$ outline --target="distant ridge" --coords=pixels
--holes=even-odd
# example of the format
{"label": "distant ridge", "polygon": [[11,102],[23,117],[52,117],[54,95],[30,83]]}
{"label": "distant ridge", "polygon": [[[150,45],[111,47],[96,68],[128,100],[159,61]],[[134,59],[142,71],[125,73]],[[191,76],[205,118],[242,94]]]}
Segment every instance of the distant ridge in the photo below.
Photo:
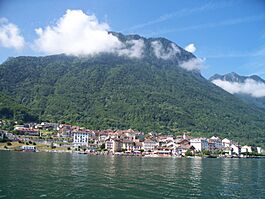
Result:
{"label": "distant ridge", "polygon": [[251,105],[253,105],[257,107],[262,111],[265,112],[265,80],[258,76],[259,75],[243,76],[239,75],[236,73],[232,72],[224,75],[215,74],[215,75],[209,78],[209,79],[211,82],[215,82],[217,80],[221,80],[225,82],[235,83],[239,83],[239,85],[246,83],[246,81],[252,81],[247,83],[250,84],[255,84],[256,86],[257,87],[253,86],[253,92],[260,92],[263,94],[264,92],[264,97],[263,95],[259,96],[251,95],[251,92],[247,93],[246,92],[242,92],[234,93],[235,96],[247,103]]}

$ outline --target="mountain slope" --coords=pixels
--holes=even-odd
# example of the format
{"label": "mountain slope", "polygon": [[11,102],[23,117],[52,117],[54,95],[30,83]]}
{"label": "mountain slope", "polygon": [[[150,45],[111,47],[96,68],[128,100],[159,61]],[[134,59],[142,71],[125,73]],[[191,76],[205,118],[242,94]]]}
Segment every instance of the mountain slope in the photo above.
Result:
{"label": "mountain slope", "polygon": [[[0,91],[12,97],[19,103],[29,108],[43,120],[62,121],[83,125],[92,129],[120,128],[118,129],[132,128],[147,132],[152,131],[171,133],[184,130],[196,132],[200,132],[204,135],[218,134],[224,136],[237,139],[245,143],[263,144],[265,140],[264,132],[265,126],[265,115],[256,108],[247,105],[202,77],[198,71],[188,71],[179,66],[181,62],[191,60],[195,56],[180,48],[180,52],[169,59],[157,58],[152,51],[151,41],[159,41],[164,46],[171,46],[170,41],[163,39],[144,39],[145,43],[144,57],[140,59],[130,58],[113,54],[103,54],[87,57],[79,57],[60,55],[41,57],[22,57],[12,58],[0,65]],[[130,38],[123,36],[125,40]]]}
{"label": "mountain slope", "polygon": [[[265,80],[264,80],[260,77],[256,75],[248,76],[241,76],[233,72],[223,75],[216,74],[209,79],[211,81],[217,85],[218,85],[218,80],[229,84],[230,82],[232,88],[230,90],[226,88],[224,86],[223,88],[229,92],[233,91],[232,94],[242,100],[246,103],[253,105],[257,107],[264,112],[265,112]],[[231,90],[233,88],[232,84],[236,85],[233,87],[241,87],[241,89],[239,88],[235,90]],[[218,86],[222,87],[222,84]]]}
{"label": "mountain slope", "polygon": [[37,117],[30,112],[31,111],[22,105],[16,102],[10,97],[0,92],[0,119],[7,119],[14,120],[20,122],[28,122],[37,121]]}

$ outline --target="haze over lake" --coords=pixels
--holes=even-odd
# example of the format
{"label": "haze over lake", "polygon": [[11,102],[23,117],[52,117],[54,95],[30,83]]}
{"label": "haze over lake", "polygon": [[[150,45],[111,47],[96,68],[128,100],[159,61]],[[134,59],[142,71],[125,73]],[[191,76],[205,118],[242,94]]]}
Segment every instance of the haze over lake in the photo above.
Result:
{"label": "haze over lake", "polygon": [[103,198],[212,198],[264,198],[265,192],[265,159],[220,159],[156,158],[125,157],[113,156],[91,156],[76,154],[31,153],[23,153],[0,151],[0,163],[1,167],[0,178],[0,198],[16,199],[23,198]]}

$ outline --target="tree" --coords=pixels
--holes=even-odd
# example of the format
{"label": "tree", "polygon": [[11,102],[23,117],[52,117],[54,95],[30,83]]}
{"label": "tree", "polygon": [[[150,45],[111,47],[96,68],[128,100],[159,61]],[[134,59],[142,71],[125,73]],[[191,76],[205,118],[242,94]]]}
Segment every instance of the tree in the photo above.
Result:
{"label": "tree", "polygon": [[103,143],[100,147],[101,150],[104,150],[105,148],[105,143]]}
{"label": "tree", "polygon": [[191,150],[189,149],[185,152],[185,156],[193,156],[193,154]]}

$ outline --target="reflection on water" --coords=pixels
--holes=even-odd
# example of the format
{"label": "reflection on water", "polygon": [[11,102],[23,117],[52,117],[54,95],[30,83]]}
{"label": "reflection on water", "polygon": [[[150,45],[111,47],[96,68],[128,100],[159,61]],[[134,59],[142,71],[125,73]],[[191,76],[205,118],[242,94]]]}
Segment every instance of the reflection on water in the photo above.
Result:
{"label": "reflection on water", "polygon": [[264,198],[265,192],[265,160],[237,159],[197,159],[151,158],[129,157],[97,156],[90,156],[75,154],[24,153],[6,152],[0,152],[0,162],[1,166],[0,179],[0,198],[75,198],[212,198]]}
{"label": "reflection on water", "polygon": [[201,158],[198,158],[191,160],[190,171],[191,171],[190,180],[190,186],[192,190],[193,194],[191,194],[195,197],[197,197],[201,196],[201,189],[202,167],[202,160]]}

